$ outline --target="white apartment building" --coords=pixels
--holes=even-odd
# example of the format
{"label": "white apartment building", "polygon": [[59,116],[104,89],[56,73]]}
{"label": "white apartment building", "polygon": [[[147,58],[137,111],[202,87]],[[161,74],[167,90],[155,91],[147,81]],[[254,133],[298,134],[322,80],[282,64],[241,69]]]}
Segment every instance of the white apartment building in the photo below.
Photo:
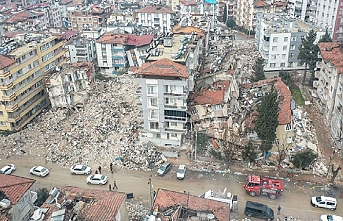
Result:
{"label": "white apartment building", "polygon": [[143,141],[149,141],[158,146],[181,146],[186,129],[187,115],[187,100],[189,93],[189,74],[187,71],[187,67],[165,58],[153,62],[144,64],[133,73],[136,75],[136,81],[140,86],[136,93],[137,103],[141,109],[141,116],[144,120],[144,124],[140,140]]}
{"label": "white apartment building", "polygon": [[300,0],[302,1],[296,0],[288,0],[288,14],[292,17],[299,19],[303,21],[309,21],[313,20],[314,16],[313,11],[315,11],[316,2],[314,2],[318,0]]}
{"label": "white apartment building", "polygon": [[179,10],[178,7],[180,3],[180,0],[167,0],[166,3],[166,5],[170,7],[173,11],[177,11]]}
{"label": "white apartment building", "polygon": [[261,15],[258,16],[258,26],[256,26],[255,42],[260,53],[266,62],[265,71],[273,71],[299,69],[304,69],[304,67],[299,64],[298,56],[302,38],[306,37],[308,32],[312,29],[317,32],[317,37],[316,42],[325,34],[325,30],[322,30],[309,25],[299,20],[273,14],[269,15]]}
{"label": "white apartment building", "polygon": [[172,20],[173,19],[173,15],[174,13],[172,9],[167,6],[147,6],[144,8],[142,8],[136,11],[135,13],[137,24],[143,26],[143,27],[147,27],[160,28],[160,31],[168,32],[171,31],[174,24]]}
{"label": "white apartment building", "polygon": [[332,138],[334,138],[336,144],[339,148],[343,148],[343,95],[342,97],[343,91],[343,67],[342,63],[343,57],[343,52],[342,45],[336,42],[324,42],[318,44],[320,51],[319,56],[320,60],[317,62],[317,66],[315,74],[317,81],[314,81],[313,86],[316,89],[314,94],[315,100],[315,104],[317,105],[318,109],[323,115],[325,123],[329,126]]}
{"label": "white apartment building", "polygon": [[69,57],[69,63],[86,62],[91,62],[95,64],[96,64],[97,59],[96,58],[95,39],[89,39],[86,37],[77,36],[70,39],[66,46],[68,49],[67,57]]}
{"label": "white apartment building", "polygon": [[182,15],[186,15],[189,14],[193,16],[201,16],[207,14],[205,15],[211,16],[213,15],[218,16],[219,12],[219,4],[211,4],[204,1],[184,0],[179,0],[180,12]]}

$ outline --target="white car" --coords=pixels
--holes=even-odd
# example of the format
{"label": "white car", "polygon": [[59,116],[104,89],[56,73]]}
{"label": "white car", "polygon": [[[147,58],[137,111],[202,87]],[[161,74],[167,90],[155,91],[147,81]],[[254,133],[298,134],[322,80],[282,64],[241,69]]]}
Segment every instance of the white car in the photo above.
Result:
{"label": "white car", "polygon": [[91,168],[87,166],[83,165],[75,165],[71,167],[70,170],[72,174],[82,174],[87,175],[91,173]]}
{"label": "white car", "polygon": [[320,218],[321,221],[343,221],[343,217],[329,214],[325,215],[322,215]]}
{"label": "white car", "polygon": [[186,170],[186,166],[184,165],[179,165],[179,167],[177,171],[177,179],[184,179],[185,178]]}
{"label": "white car", "polygon": [[91,175],[87,177],[86,182],[88,184],[93,184],[102,185],[106,184],[108,180],[107,176],[99,174],[93,174],[95,175]]}
{"label": "white car", "polygon": [[31,174],[43,177],[47,176],[49,174],[49,170],[47,168],[40,166],[35,166],[30,169],[30,174]]}
{"label": "white car", "polygon": [[9,175],[10,174],[16,170],[16,168],[14,164],[9,164],[7,165],[0,170],[0,174],[5,174]]}
{"label": "white car", "polygon": [[322,196],[318,196],[316,197],[312,197],[311,200],[311,204],[315,207],[324,208],[332,210],[336,210],[337,204],[337,200],[335,198],[331,197]]}

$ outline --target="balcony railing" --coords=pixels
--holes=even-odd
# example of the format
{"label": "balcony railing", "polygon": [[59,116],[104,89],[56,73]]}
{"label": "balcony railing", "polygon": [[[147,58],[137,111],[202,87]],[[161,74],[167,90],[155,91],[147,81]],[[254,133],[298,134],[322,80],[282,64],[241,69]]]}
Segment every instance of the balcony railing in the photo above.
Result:
{"label": "balcony railing", "polygon": [[4,90],[8,90],[13,86],[13,82],[10,83],[6,85],[2,84],[4,85],[0,85],[0,89]]}
{"label": "balcony railing", "polygon": [[5,78],[9,76],[10,75],[10,71],[9,70],[5,72],[1,71],[3,72],[0,72],[0,78]]}

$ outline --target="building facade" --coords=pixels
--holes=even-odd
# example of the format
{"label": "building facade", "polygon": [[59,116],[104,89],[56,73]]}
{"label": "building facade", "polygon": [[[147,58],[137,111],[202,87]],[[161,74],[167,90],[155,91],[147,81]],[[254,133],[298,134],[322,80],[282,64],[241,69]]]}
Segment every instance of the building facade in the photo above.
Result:
{"label": "building facade", "polygon": [[136,81],[140,86],[137,91],[136,97],[137,99],[137,103],[141,109],[141,116],[144,122],[143,130],[141,133],[141,141],[149,141],[158,146],[181,146],[186,129],[187,115],[187,100],[189,92],[189,75],[186,66],[176,63],[168,59],[161,59],[154,62],[144,64],[133,73],[136,75]]}
{"label": "building facade", "polygon": [[97,61],[96,56],[95,43],[95,39],[89,39],[85,37],[77,36],[78,37],[71,38],[67,44],[66,46],[68,49],[68,53],[69,61],[70,63],[85,62],[93,62],[95,65]]}
{"label": "building facade", "polygon": [[278,71],[281,69],[285,70],[304,69],[304,66],[301,66],[298,59],[299,47],[301,44],[301,40],[306,37],[308,32],[312,29],[317,33],[316,43],[325,33],[325,31],[309,25],[299,20],[276,15],[259,15],[258,18],[259,22],[256,28],[255,40],[257,48],[266,62],[265,71]]}
{"label": "building facade", "polygon": [[60,66],[67,61],[64,56],[66,52],[63,46],[65,41],[53,36],[41,39],[40,43],[34,42],[29,43],[12,51],[8,56],[2,56],[1,63],[0,77],[2,84],[1,88],[0,125],[0,130],[16,131],[21,129],[41,112],[45,108],[49,105],[49,101],[44,84],[44,75],[55,69],[58,66]]}
{"label": "building facade", "polygon": [[173,22],[174,14],[173,10],[167,6],[147,6],[144,8],[142,8],[136,11],[135,14],[137,25],[140,25],[144,27],[149,27],[158,28],[162,32],[167,32],[171,31],[174,24]]}

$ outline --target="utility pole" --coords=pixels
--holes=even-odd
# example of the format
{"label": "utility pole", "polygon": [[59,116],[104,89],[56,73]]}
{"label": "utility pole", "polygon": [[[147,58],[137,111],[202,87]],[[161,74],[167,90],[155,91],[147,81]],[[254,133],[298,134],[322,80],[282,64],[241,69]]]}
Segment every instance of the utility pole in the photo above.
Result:
{"label": "utility pole", "polygon": [[153,187],[151,179],[152,175],[150,175],[148,185],[149,183],[149,188],[150,202],[150,209],[154,208],[153,207],[153,202],[152,189]]}
{"label": "utility pole", "polygon": [[198,137],[198,133],[196,130],[196,134],[194,135],[196,135],[195,144],[195,154],[194,152],[195,156],[194,160],[196,161],[197,159],[197,145]]}

